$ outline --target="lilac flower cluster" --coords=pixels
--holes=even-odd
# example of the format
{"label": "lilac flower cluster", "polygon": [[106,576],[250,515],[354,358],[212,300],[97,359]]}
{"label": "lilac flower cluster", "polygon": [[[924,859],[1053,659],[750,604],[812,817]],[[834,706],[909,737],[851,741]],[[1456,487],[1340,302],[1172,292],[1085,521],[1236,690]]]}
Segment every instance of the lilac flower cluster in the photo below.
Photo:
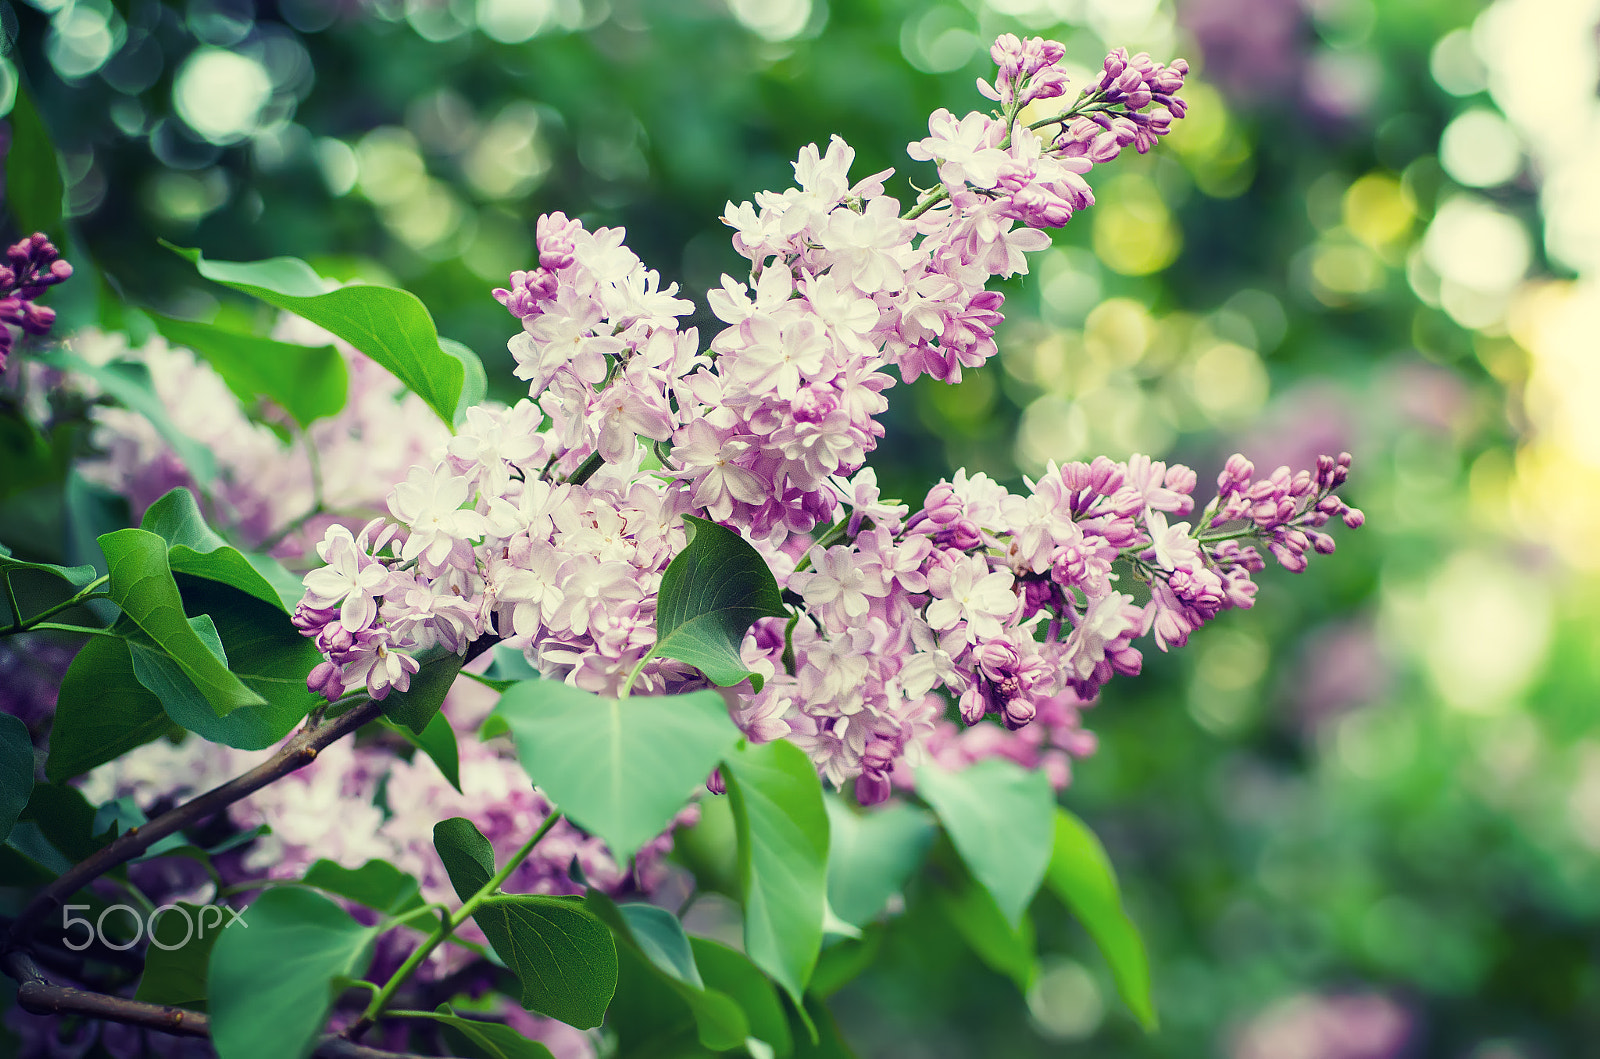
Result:
{"label": "lilac flower cluster", "polygon": [[94,444],[104,456],[85,465],[85,475],[128,498],[135,517],[173,487],[187,486],[200,498],[212,523],[248,548],[266,548],[289,563],[301,560],[332,524],[358,527],[382,511],[386,487],[450,435],[418,396],[405,389],[388,371],[322,329],[297,317],[283,316],[273,334],[282,341],[334,345],[345,361],[349,377],[346,405],[339,413],[310,424],[305,437],[287,441],[262,418],[251,419],[210,364],[156,336],[135,350],[121,335],[88,330],[74,333],[66,341],[76,355],[95,364],[132,357],[148,369],[154,389],[174,429],[210,450],[218,472],[209,483],[199,483],[148,419],[132,410],[106,405],[94,406]]}
{"label": "lilac flower cluster", "polygon": [[[443,451],[413,470],[388,498],[392,521],[328,533],[295,620],[328,656],[309,682],[330,699],[357,687],[379,697],[407,687],[425,652],[458,652],[482,635],[514,640],[543,674],[598,693],[616,693],[654,642],[655,596],[668,561],[685,544],[679,516],[700,513],[746,534],[801,604],[791,618],[759,621],[744,644],[744,660],[767,679],[762,691],[728,691],[735,717],[753,738],[794,740],[836,786],[853,779],[860,802],[882,801],[920,759],[1007,755],[1066,779],[1069,758],[1093,749],[1078,712],[1114,674],[1139,672],[1143,635],[1165,649],[1223,609],[1252,605],[1260,543],[1292,570],[1332,543],[1320,529],[1332,517],[1361,520],[1336,497],[1349,457],[1256,482],[1242,457],[1229,463],[1218,498],[1191,524],[1196,473],[1141,457],[1054,466],[1022,496],[964,471],[932,488],[918,511],[882,498],[865,460],[883,433],[884,390],[925,373],[950,383],[992,355],[1002,296],[984,288],[989,278],[1027,272],[1026,252],[1049,244],[1033,224],[1058,225],[1093,201],[1082,175],[1126,141],[1144,151],[1184,108],[1174,96],[1187,68],[1113,52],[1098,81],[1057,117],[1024,125],[1021,107],[1064,94],[1059,43],[1003,37],[996,43],[998,115],[936,113],[911,156],[938,162],[942,183],[906,212],[883,191],[887,170],[851,184],[852,149],[841,140],[799,153],[795,187],[726,209],[735,248],[752,263],[749,285],[725,277],[709,302],[726,327],[701,354],[696,332],[676,326],[689,306],[622,245],[623,233],[551,215],[538,222],[539,265],[494,294],[523,325],[509,345],[532,396],[507,410],[476,409]],[[668,693],[704,684],[692,668],[655,659],[640,670],[640,687]],[[968,727],[993,713],[1002,723],[970,738],[943,720],[947,695]],[[1033,130],[1053,123],[1062,131],[1046,143]]]}
{"label": "lilac flower cluster", "polygon": [[878,503],[867,471],[857,478],[852,516],[837,526],[839,543],[814,545],[786,583],[804,599],[803,617],[787,640],[775,621],[747,642],[745,659],[768,676],[765,686],[742,704],[738,717],[757,738],[787,737],[802,746],[835,784],[854,777],[858,801],[879,802],[927,755],[962,760],[974,747],[940,726],[944,693],[954,698],[968,726],[993,713],[1006,729],[1029,733],[1011,743],[988,731],[977,741],[984,756],[1002,755],[1047,769],[1064,783],[1068,757],[1093,750],[1077,714],[1115,674],[1137,675],[1143,659],[1134,641],[1148,634],[1163,651],[1225,609],[1252,606],[1256,587],[1249,577],[1265,565],[1254,544],[1262,543],[1288,570],[1303,570],[1306,550],[1331,551],[1333,540],[1317,529],[1336,516],[1357,527],[1363,516],[1331,492],[1348,476],[1348,454],[1297,475],[1284,468],[1257,483],[1247,460],[1235,456],[1219,478],[1219,493],[1196,523],[1168,521],[1191,514],[1197,477],[1191,469],[1135,456],[1124,464],[1105,459],[1050,467],[1025,496],[1012,493],[982,475],[958,475],[933,487],[916,515]]}
{"label": "lilac flower cluster", "polygon": [[16,327],[30,335],[41,336],[49,332],[55,321],[54,309],[35,304],[35,300],[48,288],[64,281],[73,274],[72,266],[60,257],[58,250],[43,233],[35,233],[6,249],[6,263],[0,266],[0,324],[8,326],[0,326],[0,371],[4,371],[15,340],[10,327]]}

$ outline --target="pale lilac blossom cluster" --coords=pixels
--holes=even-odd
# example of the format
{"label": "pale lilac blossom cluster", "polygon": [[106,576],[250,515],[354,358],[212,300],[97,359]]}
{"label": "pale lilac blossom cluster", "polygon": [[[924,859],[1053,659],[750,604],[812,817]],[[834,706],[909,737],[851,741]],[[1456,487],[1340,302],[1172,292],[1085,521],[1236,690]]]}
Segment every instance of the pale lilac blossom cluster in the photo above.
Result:
{"label": "pale lilac blossom cluster", "polygon": [[72,266],[61,258],[57,249],[43,233],[36,233],[7,248],[5,264],[0,264],[0,371],[4,371],[15,340],[11,328],[15,327],[29,335],[42,336],[48,333],[54,323],[56,315],[54,309],[36,304],[35,300],[48,288],[64,281],[73,274]]}
{"label": "pale lilac blossom cluster", "polygon": [[[504,411],[474,410],[443,452],[413,468],[389,498],[390,515],[357,533],[330,529],[295,622],[328,656],[309,683],[330,699],[357,688],[379,697],[406,688],[428,653],[463,652],[479,638],[515,638],[539,672],[599,693],[616,693],[654,643],[655,596],[668,561],[685,545],[680,515],[701,514],[742,532],[760,551],[798,605],[792,618],[759,621],[745,641],[744,657],[766,684],[728,692],[735,717],[753,738],[794,740],[836,786],[854,780],[858,801],[880,802],[918,760],[1007,755],[1066,781],[1069,758],[1093,749],[1078,712],[1114,674],[1140,671],[1140,636],[1167,648],[1222,610],[1252,604],[1259,541],[1292,570],[1333,543],[1320,529],[1332,517],[1361,520],[1336,497],[1349,457],[1257,482],[1242,457],[1229,462],[1218,497],[1193,523],[1195,472],[1142,457],[1053,466],[1021,496],[964,471],[932,488],[919,511],[882,499],[865,460],[883,433],[884,390],[925,373],[951,383],[992,355],[1002,296],[984,284],[1028,270],[1025,252],[1049,245],[1044,232],[1094,201],[1082,174],[1129,142],[1144,151],[1184,109],[1175,96],[1187,67],[1113,52],[1098,80],[1056,118],[1024,125],[1020,108],[1064,93],[1060,44],[1006,37],[996,43],[998,116],[936,114],[911,156],[938,162],[942,183],[906,212],[883,189],[888,170],[851,183],[852,149],[841,140],[800,152],[794,188],[726,209],[735,248],[752,263],[749,285],[725,277],[709,302],[726,327],[701,354],[696,334],[676,325],[689,306],[622,245],[623,233],[549,214],[538,222],[539,265],[494,293],[523,326],[509,345],[532,397]],[[640,668],[640,689],[671,692],[704,684],[690,667],[655,659]],[[995,714],[1001,735],[966,736],[944,720],[948,695],[968,727]],[[1033,129],[1054,124],[1062,131],[1045,141]]]}
{"label": "pale lilac blossom cluster", "polygon": [[[333,344],[345,361],[349,377],[346,405],[337,414],[311,423],[304,438],[287,439],[263,420],[288,421],[272,408],[252,420],[217,373],[189,350],[171,345],[157,335],[136,349],[121,335],[84,329],[67,338],[68,349],[93,364],[129,359],[144,365],[172,428],[211,451],[218,471],[212,481],[200,483],[146,417],[122,407],[95,406],[93,443],[104,456],[85,465],[86,476],[128,498],[135,518],[173,487],[188,486],[202,502],[210,522],[248,548],[266,547],[290,563],[302,559],[332,524],[359,526],[383,509],[384,491],[409,468],[450,436],[447,428],[385,369],[325,331],[297,317],[284,316],[274,330],[274,338],[304,344]],[[93,386],[76,376],[73,384]]]}
{"label": "pale lilac blossom cluster", "polygon": [[[767,676],[764,687],[740,705],[740,721],[759,739],[788,738],[805,748],[826,776],[838,785],[853,777],[859,802],[878,802],[911,777],[905,768],[930,756],[950,762],[1000,754],[1046,770],[1064,784],[1069,757],[1092,751],[1093,739],[1080,728],[1078,713],[1115,674],[1137,675],[1143,662],[1136,640],[1149,635],[1163,651],[1223,610],[1253,605],[1260,542],[1289,570],[1303,570],[1306,550],[1332,551],[1333,540],[1319,529],[1335,516],[1356,527],[1363,517],[1332,493],[1347,477],[1349,456],[1320,459],[1317,471],[1292,474],[1287,467],[1258,482],[1248,461],[1236,455],[1218,478],[1219,494],[1195,522],[1177,521],[1194,511],[1195,472],[1142,457],[1051,466],[1025,495],[1013,494],[985,476],[960,474],[935,486],[914,516],[878,502],[868,470],[856,478],[852,519],[841,523],[841,543],[814,546],[786,584],[804,599],[803,616],[785,642],[776,621],[747,641],[745,659]],[[935,690],[953,697],[967,726],[993,713],[1006,729],[1029,733],[1012,742],[990,732],[967,738],[941,726],[943,702]]]}

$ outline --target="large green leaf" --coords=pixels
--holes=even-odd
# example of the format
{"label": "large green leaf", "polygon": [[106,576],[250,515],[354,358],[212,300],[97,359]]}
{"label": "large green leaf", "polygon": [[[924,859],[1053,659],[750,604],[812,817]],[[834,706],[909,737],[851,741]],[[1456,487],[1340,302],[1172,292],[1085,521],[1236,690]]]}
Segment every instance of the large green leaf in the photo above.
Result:
{"label": "large green leaf", "polygon": [[346,898],[387,915],[398,915],[421,907],[424,903],[417,880],[386,861],[371,859],[358,869],[348,869],[330,860],[319,859],[306,871],[303,880],[306,884]]}
{"label": "large green leaf", "polygon": [[520,682],[504,693],[491,719],[498,718],[511,732],[522,767],[571,820],[605,840],[620,863],[625,863],[646,842],[661,833],[740,738],[720,695],[709,690],[679,696],[605,699],[553,680]]}
{"label": "large green leaf", "polygon": [[297,1059],[309,1053],[322,1030],[335,997],[336,979],[357,979],[366,971],[377,929],[363,926],[331,900],[306,889],[285,886],[264,892],[245,912],[243,922],[223,930],[212,951],[208,971],[208,995],[212,1040],[220,1059]]}
{"label": "large green leaf", "polygon": [[837,917],[859,928],[877,916],[920,864],[938,830],[930,814],[912,805],[897,803],[860,813],[850,808],[840,796],[829,796],[826,800],[830,824],[830,843],[828,863],[828,897]]}
{"label": "large green leaf", "polygon": [[657,967],[667,974],[697,989],[705,988],[687,937],[677,916],[666,909],[640,902],[631,902],[617,906],[619,915],[641,952]]}
{"label": "large green leaf", "polygon": [[1108,961],[1120,993],[1145,1030],[1153,1032],[1158,1024],[1152,996],[1148,957],[1139,931],[1124,910],[1113,867],[1101,843],[1085,823],[1065,809],[1058,809],[1054,817],[1055,837],[1046,878],[1050,889],[1068,906],[1087,929]]}
{"label": "large green leaf", "polygon": [[423,1017],[445,1025],[457,1032],[488,1059],[553,1059],[552,1054],[545,1045],[529,1040],[505,1024],[459,1017],[448,1005],[442,1005],[433,1013],[415,1013],[416,1017]]}
{"label": "large green leaf", "polygon": [[740,878],[743,895],[745,950],[753,962],[772,977],[799,1005],[820,951],[823,936],[829,827],[820,781],[810,760],[796,745],[780,740],[760,745],[748,745],[727,758],[724,768],[738,834]]}
{"label": "large green leaf", "polygon": [[[601,891],[590,889],[584,905],[610,927],[619,945],[619,991],[627,981],[636,995],[619,998],[618,1021],[629,1023],[629,1031],[639,1028],[640,1021],[657,1023],[653,1030],[660,1031],[666,1009],[681,1017],[677,1003],[662,995],[661,986],[672,992],[689,1012],[699,1044],[716,1052],[740,1046],[749,1034],[750,1024],[738,1003],[724,992],[707,988],[700,974],[690,943],[677,918],[665,910],[637,902],[619,906]],[[656,1017],[639,1019],[640,1009],[657,1009]]]}
{"label": "large green leaf", "polygon": [[345,405],[349,376],[343,359],[332,345],[305,346],[232,331],[212,324],[180,320],[149,312],[148,317],[168,342],[190,349],[211,364],[240,399],[248,402],[261,395],[272,399],[303,429],[316,419],[337,414]]}
{"label": "large green leaf", "polygon": [[57,152],[37,111],[26,91],[18,85],[12,110],[6,118],[11,130],[11,141],[5,156],[4,203],[18,229],[24,234],[41,231],[60,239],[64,188]]}
{"label": "large green leaf", "polygon": [[401,382],[424,399],[448,425],[455,423],[467,379],[483,376],[480,363],[474,372],[464,367],[464,357],[476,357],[456,343],[448,350],[442,348],[432,317],[418,297],[401,289],[361,284],[328,289],[328,283],[304,262],[288,256],[255,262],[206,261],[199,250],[170,247],[194,264],[202,276],[301,316],[340,337],[393,373]]}
{"label": "large green leaf", "polygon": [[212,950],[232,916],[218,907],[179,902],[175,905],[164,905],[161,914],[150,919],[150,943],[145,953],[143,970],[135,996],[137,1000],[201,1010],[207,1009],[207,970]]}
{"label": "large green leaf", "polygon": [[444,777],[452,786],[461,791],[458,741],[446,715],[437,712],[420,733],[415,733],[405,726],[397,724],[385,718],[379,718],[379,723],[426,754],[437,766]]}
{"label": "large green leaf", "polygon": [[4,841],[9,835],[19,816],[27,805],[33,790],[35,766],[32,741],[28,728],[20,719],[9,714],[0,714],[0,841]]}
{"label": "large green leaf", "polygon": [[1009,922],[987,890],[967,876],[955,888],[940,885],[930,888],[933,899],[945,917],[985,964],[1012,979],[1024,994],[1030,989],[1039,971],[1032,920],[1025,915],[1017,925]]}
{"label": "large green leaf", "polygon": [[129,636],[134,672],[139,681],[160,699],[170,720],[210,741],[248,750],[262,749],[281,740],[313,707],[325,700],[305,686],[308,673],[322,659],[314,644],[300,636],[280,609],[215,582],[185,579],[184,602],[193,615],[188,622],[209,651],[219,652],[239,679],[260,696],[261,704],[243,707],[222,718],[210,710],[194,684],[168,654],[136,631]]}
{"label": "large green leaf", "polygon": [[[472,915],[497,954],[522,983],[522,1006],[582,1029],[599,1026],[616,988],[618,971],[616,948],[610,930],[575,898],[498,894],[482,899]],[[458,896],[465,902],[489,883],[495,871],[492,847],[468,820],[454,817],[435,826],[435,844]]]}
{"label": "large green leaf", "polygon": [[770,980],[743,954],[716,941],[694,936],[690,941],[692,952],[709,989],[729,995],[744,1012],[748,1021],[750,1035],[771,1047],[777,1059],[782,1059],[792,1053],[794,1046],[783,1005]]}
{"label": "large green leaf", "polygon": [[[173,723],[163,709],[161,700],[140,683],[134,670],[127,640],[96,636],[85,643],[68,667],[60,687],[45,773],[52,782],[62,782],[112,760],[173,730]],[[214,717],[202,701],[202,710]]]}
{"label": "large green leaf", "polygon": [[916,770],[916,791],[938,814],[947,834],[973,876],[990,892],[1008,922],[1016,927],[1041,885],[1050,856],[1053,829],[1054,793],[1043,772],[1026,770],[1005,759],[987,759],[954,774],[930,764]]}
{"label": "large green leaf", "polygon": [[230,545],[208,525],[192,493],[186,488],[178,487],[165,494],[146,510],[140,527],[159,536],[169,544],[168,562],[173,572],[220,582],[250,594],[291,614],[304,594],[302,584],[279,563],[268,556],[244,553]]}
{"label": "large green leaf", "polygon": [[150,373],[145,364],[127,361],[114,361],[101,365],[94,365],[62,349],[50,349],[39,353],[36,359],[61,369],[80,373],[92,379],[106,395],[126,408],[143,416],[173,450],[186,470],[201,484],[207,484],[215,478],[217,471],[215,457],[211,450],[177,429],[168,416],[165,406],[155,391]]}
{"label": "large green leaf", "polygon": [[107,560],[110,577],[109,595],[122,608],[124,615],[169,656],[192,683],[218,717],[224,717],[240,707],[265,705],[266,700],[243,684],[201,640],[187,620],[181,596],[167,560],[168,545],[159,535],[140,529],[124,529],[98,538]]}
{"label": "large green leaf", "polygon": [[761,689],[761,677],[749,671],[740,657],[740,646],[751,624],[761,617],[785,615],[776,581],[760,555],[738,534],[715,523],[686,515],[690,538],[687,547],[672,560],[662,577],[657,608],[657,641],[650,654],[673,658],[695,666],[718,686],[734,686],[749,678],[757,691]]}

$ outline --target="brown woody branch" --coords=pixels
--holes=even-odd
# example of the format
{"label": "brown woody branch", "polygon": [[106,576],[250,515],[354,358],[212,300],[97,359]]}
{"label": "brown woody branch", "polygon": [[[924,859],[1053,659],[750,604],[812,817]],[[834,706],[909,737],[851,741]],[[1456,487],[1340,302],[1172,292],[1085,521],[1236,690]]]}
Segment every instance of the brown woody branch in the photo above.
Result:
{"label": "brown woody branch", "polygon": [[[45,979],[30,957],[21,951],[13,951],[4,958],[4,971],[19,982],[17,997],[20,1009],[35,1015],[79,1015],[138,1026],[177,1036],[210,1038],[209,1017],[205,1013],[93,992],[52,983]],[[416,1056],[370,1048],[337,1036],[329,1036],[322,1039],[311,1052],[311,1059],[422,1059]]]}
{"label": "brown woody branch", "polygon": [[[384,704],[368,699],[359,702],[335,718],[300,731],[265,763],[137,827],[132,828],[52,882],[29,903],[12,925],[3,949],[10,950],[25,946],[35,930],[58,906],[107,872],[140,855],[163,838],[204,821],[243,798],[315,760],[320,750],[381,715]],[[11,960],[6,960],[6,970],[10,973]]]}

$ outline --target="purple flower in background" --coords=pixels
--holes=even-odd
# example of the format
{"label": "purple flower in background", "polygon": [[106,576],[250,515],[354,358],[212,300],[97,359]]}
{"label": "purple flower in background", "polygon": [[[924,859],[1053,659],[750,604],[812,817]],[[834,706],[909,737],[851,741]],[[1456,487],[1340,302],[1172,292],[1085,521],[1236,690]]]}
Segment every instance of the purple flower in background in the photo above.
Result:
{"label": "purple flower in background", "polygon": [[1332,994],[1298,994],[1277,1001],[1258,1014],[1237,1033],[1229,1054],[1235,1059],[1398,1059],[1414,1034],[1414,1018],[1408,1010],[1390,996],[1379,992]]}

